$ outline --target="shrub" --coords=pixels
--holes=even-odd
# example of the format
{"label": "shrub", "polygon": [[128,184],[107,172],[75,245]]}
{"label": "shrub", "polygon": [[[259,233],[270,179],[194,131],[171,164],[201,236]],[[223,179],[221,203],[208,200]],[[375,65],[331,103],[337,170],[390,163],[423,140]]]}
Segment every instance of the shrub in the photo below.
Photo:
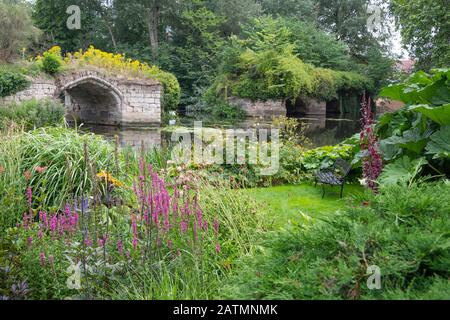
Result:
{"label": "shrub", "polygon": [[306,65],[292,53],[292,47],[288,46],[280,50],[271,50],[256,52],[249,49],[241,54],[239,64],[238,79],[232,87],[233,94],[244,98],[249,98],[253,100],[284,99],[294,99],[302,94],[307,95],[311,92],[312,87],[309,72],[309,66]]}
{"label": "shrub", "polygon": [[42,65],[43,71],[52,76],[57,74],[60,72],[62,65],[62,58],[58,55],[54,53],[46,52],[43,55],[42,61]]}
{"label": "shrub", "polygon": [[[441,200],[450,197],[450,187],[442,184],[415,186],[409,189],[398,186],[380,190],[381,194],[374,196],[367,194],[364,202],[349,206],[345,211],[316,222],[306,219],[287,231],[270,234],[263,248],[256,256],[248,258],[235,272],[236,276],[232,277],[224,288],[221,297],[237,299],[389,299],[397,298],[406,299],[424,298],[447,299],[450,288],[449,276],[450,256],[448,249],[450,223],[448,217],[450,203]],[[382,290],[368,290],[366,283],[368,278],[367,267],[377,265],[381,270]]]}
{"label": "shrub", "polygon": [[21,104],[2,107],[0,105],[0,129],[4,129],[10,122],[14,122],[23,126],[25,130],[31,130],[37,128],[48,126],[56,126],[61,125],[64,121],[64,116],[65,112],[64,107],[61,103],[48,99],[50,100],[31,100],[20,103]]}
{"label": "shrub", "polygon": [[327,169],[333,166],[333,165],[338,158],[342,158],[343,159],[351,162],[351,161],[355,155],[356,148],[354,145],[346,144],[341,144],[334,146],[325,146],[310,150],[305,152],[302,159],[302,165],[307,171],[311,171],[319,169]]}
{"label": "shrub", "polygon": [[30,83],[23,74],[15,72],[7,71],[0,71],[0,97],[4,97],[12,95],[18,92],[27,88]]}

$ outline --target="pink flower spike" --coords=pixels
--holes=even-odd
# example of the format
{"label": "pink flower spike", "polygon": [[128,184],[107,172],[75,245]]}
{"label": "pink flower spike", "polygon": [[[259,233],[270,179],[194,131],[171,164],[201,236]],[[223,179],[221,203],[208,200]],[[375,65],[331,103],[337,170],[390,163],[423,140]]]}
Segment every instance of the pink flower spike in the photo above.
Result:
{"label": "pink flower spike", "polygon": [[28,247],[31,247],[33,242],[33,238],[31,236],[29,237],[28,237],[27,241]]}
{"label": "pink flower spike", "polygon": [[120,255],[124,254],[123,253],[123,245],[121,240],[119,239],[117,242],[117,248]]}
{"label": "pink flower spike", "polygon": [[45,254],[44,252],[40,252],[39,257],[41,266],[45,266],[46,262],[45,258]]}
{"label": "pink flower spike", "polygon": [[54,265],[54,256],[50,256],[48,257],[49,263],[52,267],[53,269]]}

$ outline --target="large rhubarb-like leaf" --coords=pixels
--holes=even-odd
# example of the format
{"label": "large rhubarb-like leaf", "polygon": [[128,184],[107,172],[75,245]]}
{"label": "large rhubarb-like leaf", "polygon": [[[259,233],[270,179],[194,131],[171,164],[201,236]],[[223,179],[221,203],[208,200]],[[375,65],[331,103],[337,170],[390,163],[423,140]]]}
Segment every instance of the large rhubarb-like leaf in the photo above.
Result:
{"label": "large rhubarb-like leaf", "polygon": [[418,105],[410,106],[409,109],[410,110],[421,113],[432,120],[433,121],[441,125],[446,125],[450,124],[450,103],[445,105],[434,107],[427,105]]}
{"label": "large rhubarb-like leaf", "polygon": [[426,147],[427,153],[433,155],[433,159],[442,158],[450,158],[450,125],[446,126],[443,126],[440,130],[436,132],[430,137],[430,141]]}
{"label": "large rhubarb-like leaf", "polygon": [[387,185],[406,184],[411,182],[420,172],[423,166],[428,163],[425,158],[421,158],[412,160],[407,156],[402,157],[394,162],[387,165],[384,169],[378,180],[381,185]]}

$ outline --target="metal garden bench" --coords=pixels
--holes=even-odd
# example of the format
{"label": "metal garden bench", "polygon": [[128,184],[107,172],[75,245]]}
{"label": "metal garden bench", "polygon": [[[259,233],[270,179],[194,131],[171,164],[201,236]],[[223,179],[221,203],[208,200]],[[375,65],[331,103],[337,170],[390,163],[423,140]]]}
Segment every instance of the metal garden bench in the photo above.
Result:
{"label": "metal garden bench", "polygon": [[343,191],[346,179],[352,168],[352,165],[340,158],[335,161],[335,163],[331,169],[323,170],[318,170],[315,175],[315,187],[317,187],[317,182],[322,184],[323,193],[322,198],[324,198],[325,194],[325,185],[337,186],[341,186],[340,197],[343,198]]}

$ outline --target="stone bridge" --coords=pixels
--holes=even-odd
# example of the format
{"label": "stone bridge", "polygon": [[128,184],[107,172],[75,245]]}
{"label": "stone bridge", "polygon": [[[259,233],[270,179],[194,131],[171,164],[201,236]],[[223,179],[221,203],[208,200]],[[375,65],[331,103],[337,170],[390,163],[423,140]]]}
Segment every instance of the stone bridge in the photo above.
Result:
{"label": "stone bridge", "polygon": [[163,87],[158,81],[149,79],[125,78],[125,77],[108,74],[101,70],[88,69],[65,73],[55,79],[39,78],[33,79],[29,88],[14,95],[0,100],[4,103],[20,102],[34,98],[41,99],[46,98],[63,99],[66,109],[66,119],[71,122],[90,124],[136,126],[161,124],[161,100],[163,92]]}

